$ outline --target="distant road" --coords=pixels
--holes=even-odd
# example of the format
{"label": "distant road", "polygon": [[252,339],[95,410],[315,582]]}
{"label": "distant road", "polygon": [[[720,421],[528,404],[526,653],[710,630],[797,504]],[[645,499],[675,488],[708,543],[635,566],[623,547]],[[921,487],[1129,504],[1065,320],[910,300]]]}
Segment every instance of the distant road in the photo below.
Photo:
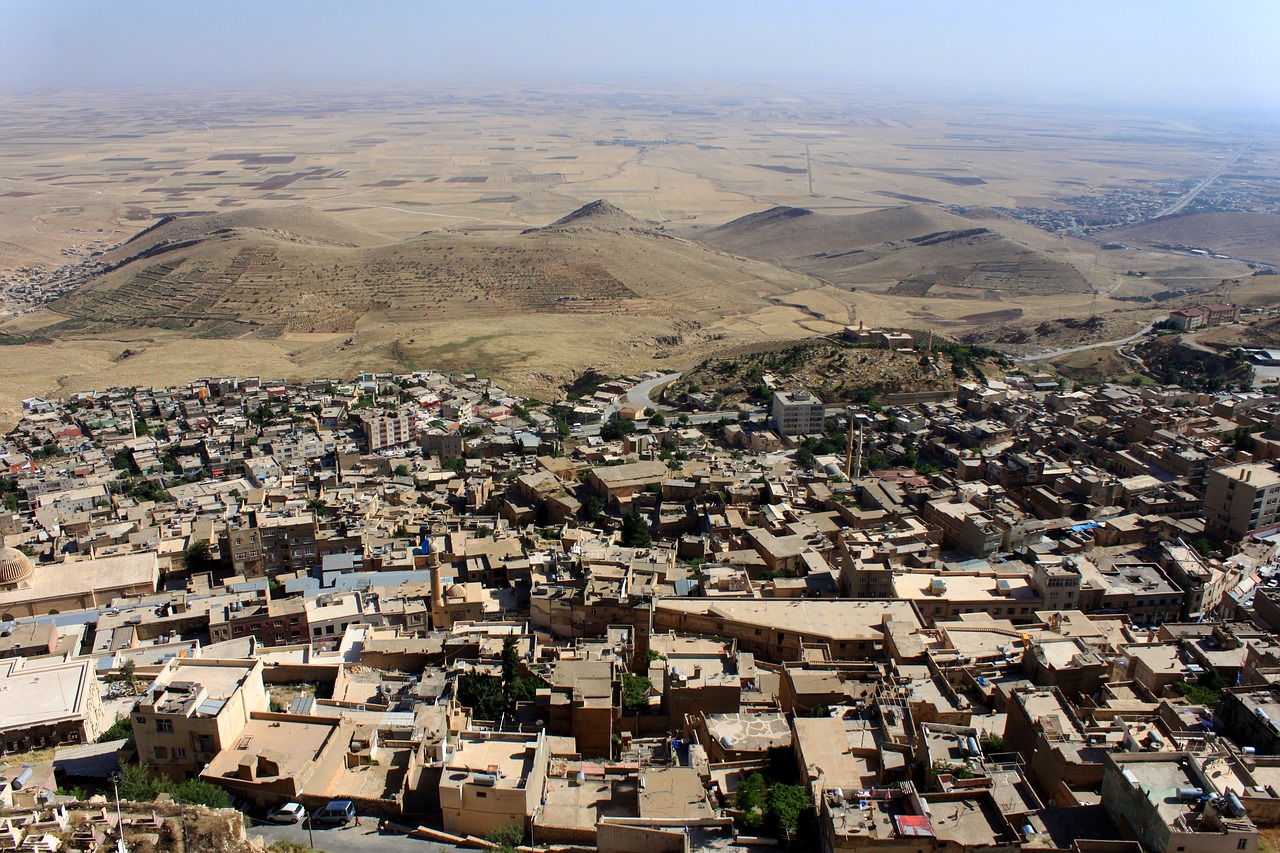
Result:
{"label": "distant road", "polygon": [[1152,219],[1156,219],[1175,214],[1181,211],[1205,189],[1215,181],[1244,154],[1248,151],[1252,143],[1248,143],[1237,152],[1228,160],[1175,203],[1156,214]]}
{"label": "distant road", "polygon": [[1148,325],[1134,334],[1122,339],[1110,341],[1087,344],[1075,347],[1049,351],[1035,355],[1021,356],[1016,360],[1026,362],[1031,362],[1049,360],[1063,356],[1098,348],[1123,346],[1143,336],[1153,329],[1154,323]]}

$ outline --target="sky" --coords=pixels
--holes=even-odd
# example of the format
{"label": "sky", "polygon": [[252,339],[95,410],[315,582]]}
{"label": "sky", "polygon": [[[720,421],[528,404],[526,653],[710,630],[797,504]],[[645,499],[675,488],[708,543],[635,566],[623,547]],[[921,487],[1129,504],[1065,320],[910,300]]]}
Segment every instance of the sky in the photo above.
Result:
{"label": "sky", "polygon": [[1280,109],[1280,84],[1273,55],[1280,40],[1280,0],[997,0],[733,0],[542,2],[507,0],[384,2],[376,0],[162,0],[0,0],[0,90],[132,87],[162,90],[233,87],[308,88],[350,83],[436,83],[462,81],[621,82],[662,79],[718,83],[770,81],[801,87],[809,81],[979,96],[1070,97],[1093,103]]}

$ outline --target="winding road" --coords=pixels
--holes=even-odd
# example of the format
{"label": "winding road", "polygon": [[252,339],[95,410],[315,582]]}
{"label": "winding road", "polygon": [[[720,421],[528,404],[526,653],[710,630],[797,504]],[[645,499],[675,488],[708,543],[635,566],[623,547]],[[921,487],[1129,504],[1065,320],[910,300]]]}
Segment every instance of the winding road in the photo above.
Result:
{"label": "winding road", "polygon": [[1126,338],[1111,341],[1092,343],[1074,347],[1048,351],[1033,355],[1021,356],[1016,360],[1026,362],[1046,361],[1063,356],[1098,348],[1111,347],[1120,347],[1132,342],[1152,331],[1155,322],[1160,321],[1154,321],[1142,329]]}

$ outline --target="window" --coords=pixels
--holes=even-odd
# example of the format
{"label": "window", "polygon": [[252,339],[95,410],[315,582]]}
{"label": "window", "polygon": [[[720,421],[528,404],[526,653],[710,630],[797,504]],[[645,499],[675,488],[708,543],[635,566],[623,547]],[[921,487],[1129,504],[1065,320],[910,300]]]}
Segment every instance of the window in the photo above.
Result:
{"label": "window", "polygon": [[483,791],[476,791],[474,795],[478,798],[487,798],[487,792]]}
{"label": "window", "polygon": [[1239,838],[1237,845],[1237,850],[1243,850],[1247,848],[1248,840],[1247,838]]}
{"label": "window", "polygon": [[185,759],[187,756],[187,751],[185,747],[173,747],[173,757],[176,759]]}
{"label": "window", "polygon": [[158,760],[166,759],[168,756],[168,751],[167,747],[161,746],[156,746],[154,749],[155,758]]}
{"label": "window", "polygon": [[156,724],[156,731],[159,733],[173,733],[173,725],[171,720],[161,719],[157,719]]}

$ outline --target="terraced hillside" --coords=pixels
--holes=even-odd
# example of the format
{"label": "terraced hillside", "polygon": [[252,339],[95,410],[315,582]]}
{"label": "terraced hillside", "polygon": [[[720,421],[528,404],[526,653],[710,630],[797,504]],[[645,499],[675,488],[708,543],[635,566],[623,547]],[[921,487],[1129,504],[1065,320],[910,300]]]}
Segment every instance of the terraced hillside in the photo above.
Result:
{"label": "terraced hillside", "polygon": [[265,333],[351,331],[365,315],[377,310],[393,321],[498,318],[518,313],[635,314],[715,320],[768,307],[766,297],[812,287],[812,279],[657,232],[607,203],[597,201],[546,227],[518,234],[490,232],[431,232],[407,241],[375,243],[377,236],[326,223],[321,215],[294,208],[255,212],[252,217],[229,215],[168,220],[112,252],[107,272],[51,306],[62,315],[129,326],[194,327],[211,336]]}
{"label": "terraced hillside", "polygon": [[990,220],[979,222],[934,208],[917,205],[850,215],[822,215],[800,208],[778,207],[744,217],[699,234],[696,238],[712,247],[751,258],[766,259],[837,285],[864,287],[904,296],[980,295],[984,292],[1010,296],[1091,291],[1091,284],[1077,267],[1002,233],[997,222]]}

